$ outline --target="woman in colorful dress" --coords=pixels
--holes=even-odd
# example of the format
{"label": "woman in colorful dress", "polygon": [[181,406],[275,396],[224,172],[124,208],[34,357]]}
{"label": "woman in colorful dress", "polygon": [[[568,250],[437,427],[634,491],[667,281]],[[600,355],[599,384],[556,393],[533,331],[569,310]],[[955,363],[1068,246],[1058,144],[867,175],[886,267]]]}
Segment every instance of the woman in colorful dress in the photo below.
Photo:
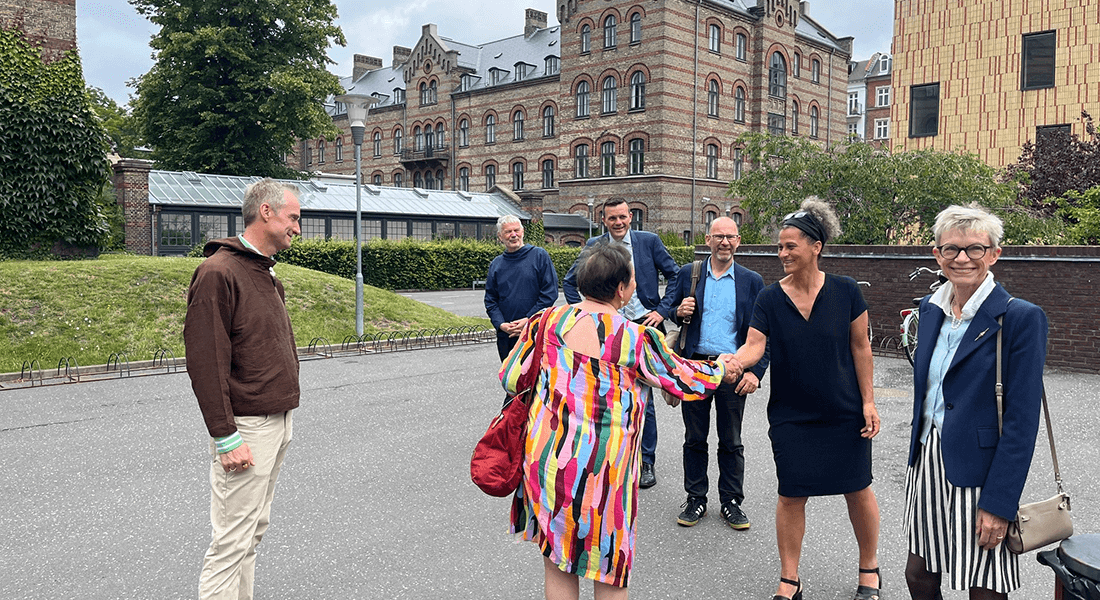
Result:
{"label": "woman in colorful dress", "polygon": [[538,544],[544,557],[546,599],[578,599],[580,578],[593,579],[596,600],[626,599],[633,556],[639,468],[639,446],[645,411],[644,400],[654,395],[640,393],[642,384],[658,387],[688,402],[706,397],[724,380],[735,381],[742,373],[737,363],[690,361],[673,354],[658,331],[631,322],[617,312],[631,298],[635,285],[629,254],[622,245],[597,244],[585,250],[577,269],[577,284],[585,299],[577,304],[548,309],[541,365],[531,364],[542,313],[532,316],[519,341],[502,366],[500,376],[506,390],[513,394],[522,373],[531,367],[540,369],[530,413],[522,482],[514,497],[511,513],[511,533]]}
{"label": "woman in colorful dress", "polygon": [[871,439],[881,431],[873,391],[873,360],[869,337],[867,306],[854,279],[821,272],[819,262],[826,240],[840,234],[839,222],[831,206],[815,198],[806,199],[799,210],[784,217],[779,235],[778,252],[786,277],[760,291],[745,344],[734,355],[747,368],[762,358],[766,343],[770,342],[771,390],[767,411],[778,485],[776,532],[781,565],[780,584],[772,600],[801,600],[803,585],[798,573],[806,522],[805,505],[810,496],[844,495],[859,550],[858,577],[854,600],[878,600],[882,586],[878,568],[879,507],[871,485]]}

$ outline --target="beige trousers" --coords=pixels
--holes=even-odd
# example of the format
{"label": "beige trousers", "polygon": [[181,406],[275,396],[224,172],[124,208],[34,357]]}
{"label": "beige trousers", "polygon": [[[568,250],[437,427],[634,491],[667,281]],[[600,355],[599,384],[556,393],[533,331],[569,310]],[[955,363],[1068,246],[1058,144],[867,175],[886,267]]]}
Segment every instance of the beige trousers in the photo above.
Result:
{"label": "beige trousers", "polygon": [[275,484],[292,437],[292,414],[288,412],[254,417],[235,417],[235,423],[244,441],[250,447],[255,465],[245,470],[225,472],[211,440],[212,461],[210,468],[212,542],[204,558],[200,581],[200,599],[205,600],[251,600],[253,595],[256,549],[268,527]]}

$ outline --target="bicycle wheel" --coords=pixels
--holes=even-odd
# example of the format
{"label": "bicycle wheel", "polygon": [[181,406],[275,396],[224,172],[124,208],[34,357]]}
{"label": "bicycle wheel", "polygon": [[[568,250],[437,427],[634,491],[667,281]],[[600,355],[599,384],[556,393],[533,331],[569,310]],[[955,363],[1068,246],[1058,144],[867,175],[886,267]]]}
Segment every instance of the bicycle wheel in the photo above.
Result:
{"label": "bicycle wheel", "polygon": [[918,330],[919,314],[916,309],[906,315],[902,325],[901,338],[901,346],[908,361],[913,365],[918,342],[917,332]]}

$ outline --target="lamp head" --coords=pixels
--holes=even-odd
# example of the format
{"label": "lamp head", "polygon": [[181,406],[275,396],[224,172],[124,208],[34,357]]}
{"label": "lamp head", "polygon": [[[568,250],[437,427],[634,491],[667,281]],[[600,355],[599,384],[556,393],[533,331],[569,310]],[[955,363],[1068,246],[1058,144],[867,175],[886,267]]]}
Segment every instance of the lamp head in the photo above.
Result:
{"label": "lamp head", "polygon": [[370,106],[378,102],[378,98],[374,96],[352,93],[346,93],[335,97],[335,101],[340,102],[346,105],[349,122],[352,127],[365,127],[364,122],[369,111]]}

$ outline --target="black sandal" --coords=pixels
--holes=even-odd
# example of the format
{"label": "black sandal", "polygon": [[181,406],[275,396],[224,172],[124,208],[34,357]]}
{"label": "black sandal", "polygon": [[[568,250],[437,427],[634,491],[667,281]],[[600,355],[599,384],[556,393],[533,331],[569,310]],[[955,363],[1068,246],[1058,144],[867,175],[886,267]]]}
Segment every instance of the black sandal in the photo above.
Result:
{"label": "black sandal", "polygon": [[877,575],[878,581],[877,587],[858,585],[855,595],[853,600],[880,600],[880,589],[882,586],[882,579],[878,567],[871,569],[859,568],[859,573],[872,573]]}
{"label": "black sandal", "polygon": [[802,600],[803,596],[803,591],[802,584],[800,579],[796,581],[780,577],[780,581],[797,587],[796,591],[790,598],[779,595],[774,595],[772,600]]}

